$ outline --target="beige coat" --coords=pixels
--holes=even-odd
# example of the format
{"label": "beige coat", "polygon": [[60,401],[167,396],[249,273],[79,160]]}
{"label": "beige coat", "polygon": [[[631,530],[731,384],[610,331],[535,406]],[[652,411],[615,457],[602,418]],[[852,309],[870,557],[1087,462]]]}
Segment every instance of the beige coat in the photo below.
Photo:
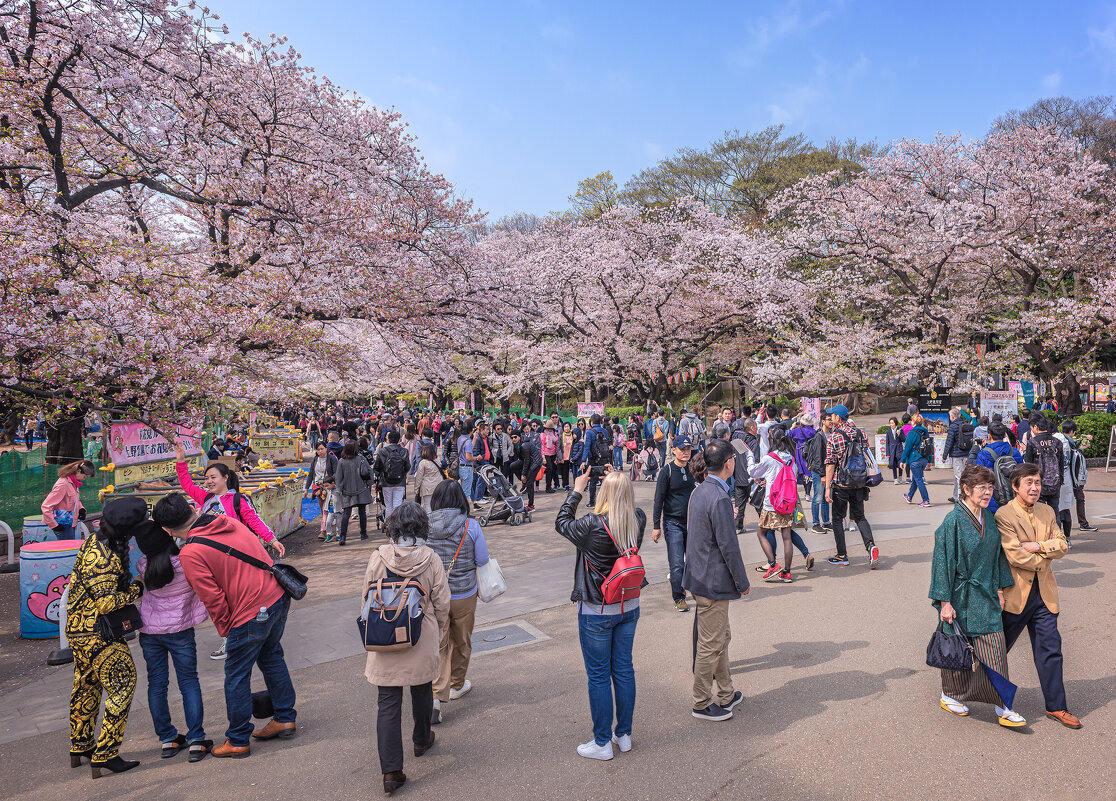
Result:
{"label": "beige coat", "polygon": [[[1015,581],[1014,585],[1004,589],[1005,602],[1004,611],[1011,614],[1020,614],[1024,608],[1036,576],[1043,601],[1051,613],[1058,614],[1058,594],[1056,581],[1052,568],[1052,560],[1060,558],[1067,552],[1068,546],[1053,509],[1045,503],[1037,503],[1029,510],[1015,498],[996,512],[995,520],[1001,535],[1002,545]],[[1041,551],[1032,555],[1022,548],[1021,542],[1039,542]]]}
{"label": "beige coat", "polygon": [[440,557],[426,545],[400,546],[390,543],[380,546],[371,556],[366,570],[365,587],[386,575],[388,569],[400,576],[416,579],[426,592],[421,604],[424,614],[421,633],[417,644],[409,650],[389,653],[367,652],[365,675],[369,682],[378,686],[417,686],[433,681],[438,675],[441,632],[448,623],[450,604],[450,592],[447,577]]}
{"label": "beige coat", "polygon": [[429,460],[421,459],[418,465],[414,480],[416,495],[420,498],[429,498],[440,483],[444,480],[444,476],[437,464]]}

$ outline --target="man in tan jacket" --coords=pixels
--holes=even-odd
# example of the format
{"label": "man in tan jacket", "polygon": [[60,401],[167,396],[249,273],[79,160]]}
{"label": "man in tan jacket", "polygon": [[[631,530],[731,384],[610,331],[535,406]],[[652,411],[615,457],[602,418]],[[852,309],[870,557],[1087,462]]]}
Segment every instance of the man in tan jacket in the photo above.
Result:
{"label": "man in tan jacket", "polygon": [[1013,500],[999,509],[995,517],[1001,535],[1002,545],[1015,580],[1014,585],[1004,589],[1003,626],[1008,651],[1026,627],[1030,636],[1034,660],[1044,695],[1047,715],[1070,728],[1081,728],[1080,720],[1068,712],[1063,681],[1061,639],[1057,624],[1058,608],[1057,586],[1051,562],[1065,555],[1068,545],[1051,507],[1038,502],[1042,491],[1040,470],[1035,464],[1026,463],[1018,466],[1012,474]]}

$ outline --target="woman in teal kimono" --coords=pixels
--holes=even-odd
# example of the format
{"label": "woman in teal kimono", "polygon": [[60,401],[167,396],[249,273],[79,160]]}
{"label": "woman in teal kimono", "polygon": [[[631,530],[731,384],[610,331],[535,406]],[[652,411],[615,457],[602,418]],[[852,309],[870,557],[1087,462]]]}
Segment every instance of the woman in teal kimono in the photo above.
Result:
{"label": "woman in teal kimono", "polygon": [[970,637],[979,663],[973,671],[942,671],[941,707],[952,714],[963,716],[970,714],[966,702],[994,703],[1001,726],[1016,727],[1027,724],[1023,717],[1003,705],[1003,701],[983,669],[984,665],[1008,678],[1006,647],[1002,621],[1003,589],[1015,583],[1002,548],[1000,535],[993,515],[987,508],[993,493],[995,478],[987,468],[971,464],[965,467],[960,480],[961,498],[936,531],[929,596],[939,613],[943,624],[959,623],[964,634]]}

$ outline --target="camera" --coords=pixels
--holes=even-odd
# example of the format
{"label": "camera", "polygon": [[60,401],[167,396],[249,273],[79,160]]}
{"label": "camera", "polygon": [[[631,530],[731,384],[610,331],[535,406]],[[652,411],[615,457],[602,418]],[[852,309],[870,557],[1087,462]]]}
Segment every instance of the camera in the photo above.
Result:
{"label": "camera", "polygon": [[589,470],[589,476],[592,478],[602,478],[606,475],[606,470],[605,466],[591,466]]}

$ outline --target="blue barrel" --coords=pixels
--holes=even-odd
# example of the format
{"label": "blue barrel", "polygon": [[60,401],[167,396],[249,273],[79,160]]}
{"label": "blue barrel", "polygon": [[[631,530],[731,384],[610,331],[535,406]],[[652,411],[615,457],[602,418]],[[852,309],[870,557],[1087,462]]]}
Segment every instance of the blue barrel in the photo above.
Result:
{"label": "blue barrel", "polygon": [[42,542],[57,539],[54,533],[46,525],[43,521],[41,514],[36,516],[29,516],[24,518],[22,544]]}
{"label": "blue barrel", "polygon": [[20,636],[27,639],[58,638],[61,613],[61,597],[68,583],[77,554],[82,544],[83,540],[54,540],[45,542],[25,543],[20,550]]}

